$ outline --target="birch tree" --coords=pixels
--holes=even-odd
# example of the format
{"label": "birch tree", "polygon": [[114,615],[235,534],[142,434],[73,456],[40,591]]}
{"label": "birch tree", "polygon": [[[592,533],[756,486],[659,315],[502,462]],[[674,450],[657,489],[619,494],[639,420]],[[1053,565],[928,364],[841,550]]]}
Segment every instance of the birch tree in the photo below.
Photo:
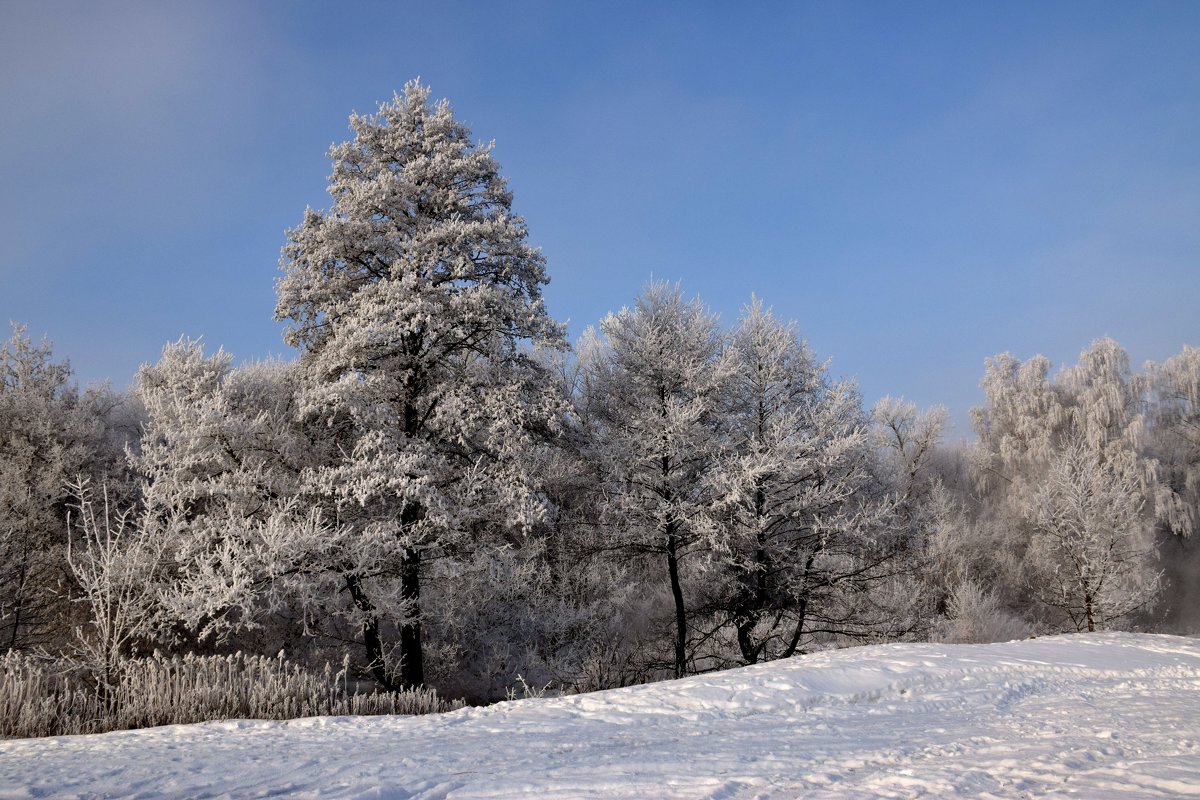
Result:
{"label": "birch tree", "polygon": [[[1009,537],[1003,548],[1023,558],[1023,586],[1016,588],[1044,597],[1047,563],[1063,575],[1068,529],[1090,530],[1085,538],[1101,535],[1098,520],[1105,512],[1121,517],[1123,527],[1140,530],[1148,513],[1146,501],[1158,491],[1155,465],[1142,454],[1145,425],[1139,388],[1131,373],[1127,354],[1113,339],[1098,339],[1080,354],[1079,361],[1051,380],[1048,360],[1038,355],[1023,364],[1008,353],[989,360],[983,383],[987,404],[971,411],[979,438],[977,465],[986,523]],[[1113,481],[1112,489],[1130,493],[1128,498],[1109,497],[1088,511],[1077,496],[1101,489],[1104,480]],[[1071,605],[1070,620],[1088,625],[1086,613]],[[1061,518],[1056,522],[1036,511],[1040,502]],[[1128,618],[1128,611],[1103,613],[1107,621]],[[1062,599],[1045,605],[1063,610],[1076,599]],[[1082,587],[1092,580],[1077,576]],[[1033,617],[1036,609],[1026,608],[1024,614]],[[1110,589],[1119,580],[1108,579]],[[1060,541],[1052,548],[1046,542]]]}
{"label": "birch tree", "polygon": [[1153,603],[1159,587],[1159,576],[1154,567],[1154,545],[1148,520],[1142,512],[1144,501],[1136,465],[1132,461],[1103,460],[1095,450],[1083,441],[1070,443],[1053,458],[1042,488],[1032,495],[1027,512],[1035,531],[1030,554],[1038,577],[1038,594],[1045,604],[1061,612],[1075,629],[1091,631],[1123,619]]}
{"label": "birch tree", "polygon": [[69,660],[89,671],[100,700],[110,705],[112,689],[116,686],[123,662],[132,655],[135,644],[153,634],[158,605],[155,591],[165,539],[147,527],[146,520],[135,517],[130,510],[120,511],[113,508],[106,491],[98,501],[89,483],[83,479],[71,485],[72,511],[66,561],[80,592],[76,600],[87,609],[86,622],[74,628],[74,640],[68,650]]}

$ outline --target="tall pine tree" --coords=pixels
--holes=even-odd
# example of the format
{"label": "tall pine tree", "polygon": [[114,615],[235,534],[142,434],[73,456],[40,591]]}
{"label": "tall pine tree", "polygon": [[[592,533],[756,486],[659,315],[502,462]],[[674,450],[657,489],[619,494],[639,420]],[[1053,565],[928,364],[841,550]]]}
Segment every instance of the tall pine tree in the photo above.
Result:
{"label": "tall pine tree", "polygon": [[[306,212],[303,223],[289,232],[278,287],[277,318],[290,321],[285,340],[302,351],[301,413],[320,417],[341,441],[341,457],[308,470],[307,490],[359,539],[358,558],[344,569],[345,590],[359,611],[360,631],[374,677],[386,686],[424,683],[420,600],[423,565],[433,556],[467,546],[488,526],[527,526],[541,515],[541,501],[515,457],[553,417],[557,402],[529,348],[564,345],[562,328],[546,314],[540,291],[547,282],[543,255],[528,243],[525,222],[511,212],[511,195],[489,145],[475,144],[446,101],[430,104],[429,89],[412,81],[375,115],[350,117],[354,140],[332,147],[331,210]],[[387,640],[394,628],[399,647]]]}

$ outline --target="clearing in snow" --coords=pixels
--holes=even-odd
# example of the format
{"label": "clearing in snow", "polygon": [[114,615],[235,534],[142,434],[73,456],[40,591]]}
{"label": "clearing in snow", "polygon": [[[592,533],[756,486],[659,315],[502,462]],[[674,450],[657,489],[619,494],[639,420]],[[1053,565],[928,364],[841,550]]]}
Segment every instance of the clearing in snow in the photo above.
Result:
{"label": "clearing in snow", "polygon": [[287,722],[229,721],[86,736],[0,741],[0,798],[368,797],[373,798],[733,798],[974,796],[985,797],[1076,796],[1086,798],[1200,796],[1200,640],[1160,635],[1110,633],[1066,636],[988,645],[897,644],[853,648],[651,685],[560,698],[523,700],[429,717],[312,718]]}

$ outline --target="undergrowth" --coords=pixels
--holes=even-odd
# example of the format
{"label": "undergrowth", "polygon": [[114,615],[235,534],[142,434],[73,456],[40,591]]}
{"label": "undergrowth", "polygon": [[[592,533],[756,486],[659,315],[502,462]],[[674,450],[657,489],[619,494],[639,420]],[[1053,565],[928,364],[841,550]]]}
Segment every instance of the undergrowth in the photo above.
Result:
{"label": "undergrowth", "polygon": [[228,719],[286,720],[303,717],[332,715],[427,714],[454,710],[463,704],[440,698],[434,689],[420,688],[401,692],[349,693],[346,667],[336,672],[329,665],[316,673],[288,660],[281,654],[275,658],[239,653],[227,656],[155,656],[123,661],[112,684],[96,684],[84,670],[64,668],[60,662],[12,650],[0,660],[0,737],[19,738],[107,732],[117,730]]}

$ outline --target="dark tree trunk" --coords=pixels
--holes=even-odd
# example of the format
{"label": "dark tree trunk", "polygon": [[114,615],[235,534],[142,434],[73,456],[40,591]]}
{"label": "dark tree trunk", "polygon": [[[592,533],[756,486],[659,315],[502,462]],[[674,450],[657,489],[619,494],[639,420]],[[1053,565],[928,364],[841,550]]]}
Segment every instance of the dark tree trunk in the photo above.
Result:
{"label": "dark tree trunk", "polygon": [[361,628],[364,646],[368,660],[368,669],[379,685],[389,691],[396,688],[386,666],[379,622],[374,606],[362,585],[360,578],[355,575],[347,575],[345,579],[347,588],[355,605],[366,616]]}
{"label": "dark tree trunk", "polygon": [[740,618],[736,625],[737,638],[743,659],[747,665],[757,663],[762,645],[756,645],[752,638],[752,632],[758,621],[759,616],[757,613]]}
{"label": "dark tree trunk", "polygon": [[21,625],[27,624],[22,613],[25,609],[26,585],[28,581],[28,543],[26,539],[23,544],[13,603],[13,612],[12,631],[8,646],[9,651],[15,649],[19,641]]}
{"label": "dark tree trunk", "polygon": [[405,551],[402,567],[402,597],[411,603],[412,613],[407,622],[401,627],[400,634],[401,661],[400,678],[401,684],[409,689],[424,685],[423,656],[420,611],[420,551],[414,548]]}
{"label": "dark tree trunk", "polygon": [[680,578],[678,554],[678,540],[675,522],[669,522],[666,528],[666,549],[671,590],[675,607],[675,677],[683,677],[686,673],[686,611]]}
{"label": "dark tree trunk", "polygon": [[738,614],[736,628],[739,646],[744,661],[748,664],[757,663],[765,642],[754,643],[752,634],[754,629],[770,601],[767,574],[770,567],[767,549],[767,538],[761,527],[765,514],[766,495],[760,481],[755,494],[755,524],[760,527],[756,533],[756,545],[752,574],[746,576],[745,601]]}
{"label": "dark tree trunk", "polygon": [[805,623],[808,600],[807,590],[802,597],[797,609],[798,619],[792,636],[785,650],[782,654],[781,658],[789,658],[795,654],[802,636]]}
{"label": "dark tree trunk", "polygon": [[806,560],[803,574],[804,588],[799,599],[796,609],[798,619],[792,636],[786,648],[781,657],[788,658],[795,654],[802,636],[806,618],[809,595],[808,581],[817,551],[813,551]]}
{"label": "dark tree trunk", "polygon": [[[414,688],[424,685],[423,654],[420,599],[420,576],[421,554],[416,546],[405,549],[401,566],[401,596],[410,606],[410,614],[400,630],[400,650],[401,654],[400,681],[405,688]],[[415,403],[410,400],[404,403],[404,431],[409,437],[418,438],[422,426],[421,415]],[[400,518],[402,530],[405,535],[411,534],[413,526],[421,520],[423,513],[421,506],[409,504],[402,509]],[[419,397],[422,383],[419,377],[414,375],[408,389],[408,397]],[[413,352],[419,350],[419,343],[413,347]]]}

